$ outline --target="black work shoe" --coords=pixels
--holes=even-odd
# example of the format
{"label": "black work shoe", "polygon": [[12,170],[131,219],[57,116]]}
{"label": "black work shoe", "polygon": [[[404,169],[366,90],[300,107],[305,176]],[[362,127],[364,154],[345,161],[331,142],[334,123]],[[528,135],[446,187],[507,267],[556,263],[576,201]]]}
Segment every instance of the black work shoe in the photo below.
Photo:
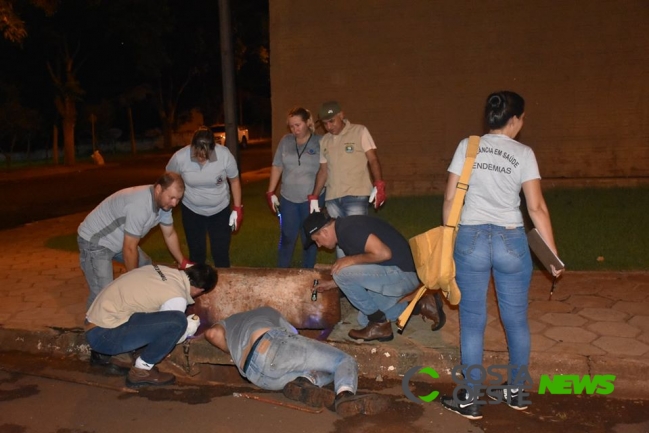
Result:
{"label": "black work shoe", "polygon": [[161,386],[173,384],[176,378],[173,374],[161,372],[155,366],[150,370],[141,369],[133,366],[128,373],[126,380],[126,386],[130,388],[139,388],[145,386]]}
{"label": "black work shoe", "polygon": [[292,400],[299,401],[311,407],[333,407],[334,403],[335,395],[332,390],[320,387],[314,384],[306,378],[302,377],[299,377],[285,385],[282,392],[285,397]]}
{"label": "black work shoe", "polygon": [[424,320],[427,318],[432,321],[431,330],[436,331],[442,328],[446,321],[446,316],[443,310],[443,301],[438,290],[435,294],[427,293],[418,301],[417,310]]}
{"label": "black work shoe", "polygon": [[[488,396],[493,400],[506,403],[507,405],[516,410],[526,410],[529,405],[522,403],[523,399],[518,390],[514,391],[506,388],[504,389],[494,389],[489,391]],[[507,383],[502,384],[507,386]]]}
{"label": "black work shoe", "polygon": [[373,415],[379,414],[387,409],[388,405],[388,399],[384,396],[375,394],[355,395],[348,391],[344,391],[336,396],[335,403],[335,410],[337,414],[343,417],[350,417],[358,414]]}
{"label": "black work shoe", "polygon": [[91,350],[90,359],[90,365],[95,366],[102,367],[105,374],[112,375],[125,376],[129,371],[133,363],[132,361],[129,363],[125,361],[125,355],[130,357],[130,354],[122,354],[114,356],[107,355]]}
{"label": "black work shoe", "polygon": [[110,355],[106,355],[93,350],[91,350],[90,353],[90,364],[96,366],[106,366],[110,365],[110,360],[111,356]]}
{"label": "black work shoe", "polygon": [[461,401],[455,401],[453,396],[443,396],[441,399],[441,403],[444,408],[460,415],[468,419],[477,420],[482,418],[480,407],[477,403],[477,400],[468,400],[466,390],[461,390],[458,394],[458,399]]}
{"label": "black work shoe", "polygon": [[370,321],[368,325],[364,328],[349,331],[348,336],[353,339],[358,339],[368,341],[377,340],[383,342],[392,340],[393,338],[392,326],[390,321],[380,322],[374,322]]}

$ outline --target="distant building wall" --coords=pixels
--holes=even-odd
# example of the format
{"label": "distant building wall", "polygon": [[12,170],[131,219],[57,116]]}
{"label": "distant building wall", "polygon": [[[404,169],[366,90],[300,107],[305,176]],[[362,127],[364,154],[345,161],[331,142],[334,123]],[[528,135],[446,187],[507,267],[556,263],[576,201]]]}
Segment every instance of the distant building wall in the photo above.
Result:
{"label": "distant building wall", "polygon": [[274,147],[285,131],[286,112],[294,105],[304,105],[315,113],[322,101],[338,99],[350,121],[367,125],[376,142],[389,194],[420,194],[438,192],[443,188],[447,167],[459,140],[471,134],[483,134],[482,113],[487,94],[502,89],[518,91],[526,100],[526,118],[520,141],[534,148],[543,178],[649,177],[649,4],[646,0],[592,1],[524,1],[346,0],[306,1],[270,0],[271,82]]}

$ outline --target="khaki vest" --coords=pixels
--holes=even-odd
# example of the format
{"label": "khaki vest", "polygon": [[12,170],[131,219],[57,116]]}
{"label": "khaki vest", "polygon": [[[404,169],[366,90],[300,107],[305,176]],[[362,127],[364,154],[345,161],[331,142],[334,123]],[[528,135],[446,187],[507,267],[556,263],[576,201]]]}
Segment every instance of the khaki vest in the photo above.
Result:
{"label": "khaki vest", "polygon": [[363,125],[352,124],[346,121],[346,125],[339,135],[325,134],[321,141],[321,153],[327,161],[328,173],[326,185],[326,201],[347,196],[370,196],[372,185],[367,158],[361,144],[361,136],[364,129]]}
{"label": "khaki vest", "polygon": [[157,270],[152,264],[133,270],[119,277],[101,291],[89,309],[87,315],[87,320],[100,327],[110,329],[115,328],[127,322],[133,313],[149,313],[159,311],[161,306],[170,299],[180,297],[185,298],[188,304],[193,304],[194,301],[190,294],[190,284],[186,272],[163,266],[158,266]]}

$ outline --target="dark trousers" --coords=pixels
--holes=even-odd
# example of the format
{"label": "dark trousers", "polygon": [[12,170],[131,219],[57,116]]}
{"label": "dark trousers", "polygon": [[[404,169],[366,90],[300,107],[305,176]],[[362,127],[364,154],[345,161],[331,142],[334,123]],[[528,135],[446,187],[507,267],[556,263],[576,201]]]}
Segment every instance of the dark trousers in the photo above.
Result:
{"label": "dark trousers", "polygon": [[190,261],[197,263],[205,263],[206,259],[206,233],[209,237],[211,253],[215,267],[221,267],[225,268],[230,267],[229,250],[231,238],[231,227],[229,226],[230,208],[227,207],[216,214],[209,216],[198,215],[189,209],[183,204],[181,204],[181,212],[183,221],[183,225],[190,254],[189,257]]}
{"label": "dark trousers", "polygon": [[172,310],[149,313],[134,313],[127,322],[115,328],[107,328],[95,327],[86,332],[86,339],[93,350],[106,355],[114,355],[129,352],[144,347],[140,355],[143,361],[152,364],[158,363],[172,351],[179,339],[183,336],[188,325],[184,312]]}

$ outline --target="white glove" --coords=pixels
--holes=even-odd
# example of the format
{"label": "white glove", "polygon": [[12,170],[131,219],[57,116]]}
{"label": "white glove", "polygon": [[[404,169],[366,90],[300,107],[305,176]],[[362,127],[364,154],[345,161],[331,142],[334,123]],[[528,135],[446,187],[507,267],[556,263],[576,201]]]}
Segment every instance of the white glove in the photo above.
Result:
{"label": "white glove", "polygon": [[376,181],[373,188],[369,199],[369,203],[374,203],[375,210],[382,206],[385,202],[386,198],[386,186],[384,181]]}
{"label": "white glove", "polygon": [[377,188],[375,187],[373,187],[373,188],[368,201],[370,203],[374,202],[374,201],[376,197],[377,192]]}
{"label": "white glove", "polygon": [[239,206],[234,206],[231,215],[230,214],[229,224],[233,232],[237,230],[241,225],[243,218],[243,205]]}
{"label": "white glove", "polygon": [[310,195],[308,196],[310,211],[309,209],[309,213],[320,212],[320,209],[318,200],[318,196],[314,195]]}
{"label": "white glove", "polygon": [[237,228],[236,223],[237,217],[237,213],[236,211],[232,211],[229,220],[229,226],[230,226],[232,231],[236,231]]}
{"label": "white glove", "polygon": [[273,210],[276,214],[277,213],[280,205],[279,201],[276,195],[273,194],[270,199],[272,204]]}
{"label": "white glove", "polygon": [[200,325],[200,319],[198,315],[193,314],[187,316],[187,320],[188,324],[185,333],[179,340],[177,344],[184,342],[187,338],[193,336],[197,331]]}

